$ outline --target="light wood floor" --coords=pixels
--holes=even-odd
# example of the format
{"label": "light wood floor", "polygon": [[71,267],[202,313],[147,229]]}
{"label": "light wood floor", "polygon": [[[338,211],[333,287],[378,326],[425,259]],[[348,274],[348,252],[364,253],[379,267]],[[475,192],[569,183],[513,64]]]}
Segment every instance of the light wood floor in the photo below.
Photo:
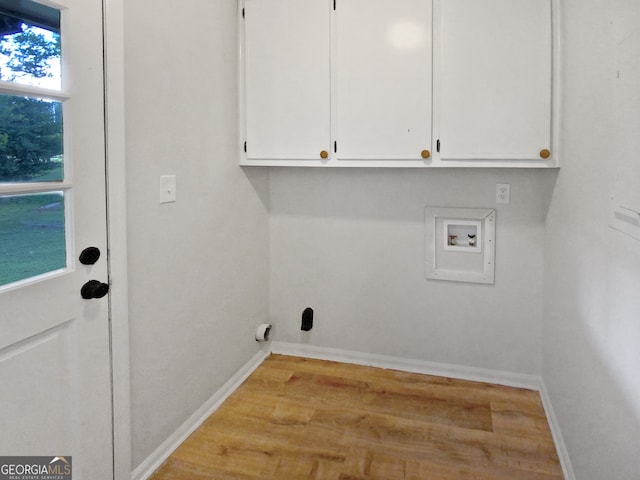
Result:
{"label": "light wood floor", "polygon": [[153,476],[152,480],[251,479],[419,480],[562,480],[562,473],[538,392],[488,384],[272,354],[210,418],[182,444]]}

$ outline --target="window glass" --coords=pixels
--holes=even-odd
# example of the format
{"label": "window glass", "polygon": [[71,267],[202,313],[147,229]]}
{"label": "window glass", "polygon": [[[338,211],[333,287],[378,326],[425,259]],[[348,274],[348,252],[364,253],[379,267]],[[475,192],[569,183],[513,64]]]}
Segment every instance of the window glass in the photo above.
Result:
{"label": "window glass", "polygon": [[63,192],[50,192],[41,194],[16,195],[0,196],[0,286],[61,269],[66,267],[65,216],[65,198]]}
{"label": "window glass", "polygon": [[60,181],[64,180],[63,167],[63,137],[62,106],[61,102],[11,95],[0,95],[0,183],[47,181]]}
{"label": "window glass", "polygon": [[24,2],[25,12],[15,12],[5,5],[6,1],[0,0],[0,80],[58,90],[61,88],[61,46],[59,30],[60,14],[57,10],[32,2]]}
{"label": "window glass", "polygon": [[51,191],[43,192],[41,186],[33,187],[39,193],[29,193],[12,190],[14,185],[36,182],[60,182],[64,180],[62,102],[50,99],[48,92],[43,94],[44,99],[33,93],[33,87],[60,90],[62,82],[61,61],[60,10],[29,0],[0,0],[0,81],[13,83],[12,93],[0,93],[0,183],[3,187],[3,193],[0,197],[0,287],[67,267],[67,252],[65,227],[65,195],[55,183],[51,184]]}

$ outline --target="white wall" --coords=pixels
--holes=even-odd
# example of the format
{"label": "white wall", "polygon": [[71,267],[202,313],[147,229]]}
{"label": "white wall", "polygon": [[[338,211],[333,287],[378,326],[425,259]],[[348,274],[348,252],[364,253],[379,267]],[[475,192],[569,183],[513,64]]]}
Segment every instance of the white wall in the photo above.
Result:
{"label": "white wall", "polygon": [[[271,246],[270,309],[275,339],[416,359],[523,373],[540,374],[544,220],[557,171],[477,170],[324,169],[273,168],[270,174],[270,242]],[[497,207],[496,284],[491,286],[425,280],[424,206]],[[512,183],[512,201],[510,205],[495,205],[495,183]],[[300,315],[307,305],[315,309],[315,325],[310,335],[300,332]]]}
{"label": "white wall", "polygon": [[640,243],[608,227],[610,198],[616,173],[625,169],[635,177],[635,190],[640,184],[640,31],[640,4],[635,0],[564,0],[562,4],[564,106],[562,136],[564,145],[561,168],[549,214],[546,239],[544,354],[544,375],[578,479],[640,479],[640,258]]}
{"label": "white wall", "polygon": [[[127,0],[125,4],[126,94],[129,257],[131,343],[131,385],[133,469],[164,441],[258,350],[253,335],[254,327],[267,318],[268,256],[267,172],[260,169],[243,170],[238,166],[236,24],[236,1],[187,0],[179,2],[159,2],[152,0]],[[162,205],[158,203],[160,174],[177,174],[177,203]]]}
{"label": "white wall", "polygon": [[[579,479],[636,479],[640,471],[637,448],[640,443],[640,388],[637,380],[640,361],[640,244],[607,227],[609,194],[616,169],[638,165],[633,153],[640,151],[638,79],[640,9],[635,0],[563,0],[563,164],[555,190],[556,171],[484,170],[271,169],[237,168],[236,53],[235,1],[186,0],[178,5],[150,0],[126,0],[127,149],[133,459],[134,469],[256,351],[252,328],[270,313],[276,339],[440,362],[525,373],[543,372]],[[424,206],[494,207],[495,183],[512,183],[512,205],[498,206],[495,286],[429,281],[424,278]],[[178,203],[158,205],[158,178],[162,173],[178,175]],[[315,329],[309,334],[300,333],[300,314],[307,305],[316,309]],[[545,229],[545,218],[553,191],[553,199]]]}

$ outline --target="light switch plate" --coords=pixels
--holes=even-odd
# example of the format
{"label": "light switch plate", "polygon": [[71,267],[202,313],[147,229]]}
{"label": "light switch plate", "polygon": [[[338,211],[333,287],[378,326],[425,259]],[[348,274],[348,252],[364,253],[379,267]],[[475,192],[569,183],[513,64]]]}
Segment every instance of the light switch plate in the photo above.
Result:
{"label": "light switch plate", "polygon": [[510,184],[496,184],[496,204],[510,204]]}
{"label": "light switch plate", "polygon": [[168,203],[175,202],[177,198],[176,193],[176,175],[164,175],[160,177],[160,203]]}

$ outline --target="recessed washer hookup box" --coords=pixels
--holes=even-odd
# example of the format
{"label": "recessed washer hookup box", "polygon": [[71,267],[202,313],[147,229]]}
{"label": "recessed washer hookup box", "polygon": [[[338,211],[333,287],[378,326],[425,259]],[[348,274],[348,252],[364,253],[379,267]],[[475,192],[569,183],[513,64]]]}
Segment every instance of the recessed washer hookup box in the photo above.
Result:
{"label": "recessed washer hookup box", "polygon": [[495,276],[495,237],[496,213],[495,209],[471,208],[425,207],[425,259],[426,275],[428,279],[464,282],[493,284]]}

